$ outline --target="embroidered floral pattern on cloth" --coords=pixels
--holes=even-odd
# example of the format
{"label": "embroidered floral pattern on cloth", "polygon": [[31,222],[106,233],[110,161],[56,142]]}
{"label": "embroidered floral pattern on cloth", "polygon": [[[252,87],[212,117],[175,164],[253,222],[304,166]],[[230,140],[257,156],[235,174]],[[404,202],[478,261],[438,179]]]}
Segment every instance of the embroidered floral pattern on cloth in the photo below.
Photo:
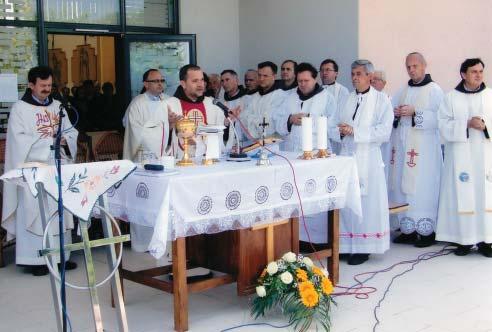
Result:
{"label": "embroidered floral pattern on cloth", "polygon": [[[125,160],[117,160],[115,161],[98,162],[79,164],[68,164],[62,166],[62,189],[63,201],[65,208],[75,215],[84,220],[88,220],[91,214],[92,209],[98,198],[114,185],[127,177],[136,167],[131,161]],[[39,167],[25,168],[12,170],[3,175],[0,179],[16,180],[23,179],[34,196],[38,195],[36,187],[36,183],[42,182],[45,189],[48,194],[56,200],[58,197],[58,178],[56,174],[56,170],[54,166],[47,166],[45,167]]]}

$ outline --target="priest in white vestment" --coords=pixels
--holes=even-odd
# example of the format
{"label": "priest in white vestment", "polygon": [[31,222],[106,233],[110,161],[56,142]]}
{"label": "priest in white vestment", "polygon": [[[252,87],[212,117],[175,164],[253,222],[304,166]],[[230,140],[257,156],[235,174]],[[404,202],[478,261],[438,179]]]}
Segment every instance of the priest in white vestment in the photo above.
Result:
{"label": "priest in white vestment", "polygon": [[[225,118],[224,111],[215,105],[212,98],[204,96],[205,88],[205,84],[203,72],[199,66],[189,64],[181,68],[179,73],[180,79],[180,84],[174,96],[165,101],[171,113],[179,118],[184,116],[194,121],[197,126],[202,125],[229,125],[229,120]],[[183,154],[183,148],[181,140],[177,137],[175,129],[172,133],[171,153],[179,159]],[[196,153],[204,153],[204,143],[197,137],[196,144]],[[233,116],[239,116],[240,110],[236,109]]]}
{"label": "priest in white vestment", "polygon": [[258,64],[258,92],[252,95],[248,105],[240,117],[247,130],[244,134],[251,140],[256,140],[262,137],[263,127],[259,125],[264,121],[270,125],[266,127],[266,136],[272,136],[275,132],[275,127],[272,116],[282,105],[288,94],[280,88],[280,84],[274,80],[277,72],[277,66],[269,61]]}
{"label": "priest in white vestment", "polygon": [[297,62],[289,59],[284,61],[281,65],[281,89],[289,95],[296,92],[298,85],[296,78],[296,74]]}
{"label": "priest in white vestment", "polygon": [[[349,90],[343,85],[336,81],[338,76],[339,67],[336,61],[332,59],[324,59],[320,65],[320,76],[322,85],[327,91],[331,93],[334,99],[336,106],[336,111],[339,112],[343,109],[349,95]],[[334,153],[337,154],[340,152],[341,145],[337,142],[332,142],[332,148]]]}
{"label": "priest in white vestment", "polygon": [[[59,122],[60,102],[51,98],[52,70],[48,67],[41,66],[32,68],[28,74],[28,84],[29,88],[21,99],[12,106],[8,123],[5,158],[5,172],[20,167],[27,162],[37,162],[54,165],[54,154],[51,148],[54,142]],[[16,237],[16,264],[30,267],[32,274],[37,276],[44,275],[48,273],[44,258],[38,256],[38,252],[42,247],[43,228],[37,200],[27,187],[23,187],[10,183],[4,183],[3,192],[2,226],[7,232],[7,241]],[[65,110],[62,124],[62,143],[73,158],[76,156],[78,131],[71,124]],[[71,243],[71,230],[73,226],[73,216],[66,211],[64,215],[65,237],[65,243]],[[57,209],[57,203],[50,197],[48,216],[52,215]],[[58,234],[58,222],[52,222],[53,234]],[[76,267],[75,263],[67,261],[66,269],[72,269]],[[58,245],[58,236],[56,236],[54,245]],[[68,163],[71,159],[67,156],[64,161]]]}
{"label": "priest in white vestment", "polygon": [[426,61],[420,53],[410,53],[406,59],[406,66],[410,81],[395,94],[392,100],[395,114],[394,128],[391,137],[391,156],[388,175],[389,201],[400,204],[409,203],[409,211],[390,216],[393,228],[401,230],[401,234],[394,239],[394,243],[404,243],[413,244],[418,247],[426,247],[434,244],[438,208],[440,177],[442,165],[442,153],[437,120],[437,113],[443,97],[443,93],[441,89],[426,72]]}
{"label": "priest in white vestment", "polygon": [[[148,69],[143,75],[142,81],[144,85],[140,92],[141,95],[148,92],[147,86],[150,86],[153,90],[160,89],[160,91],[157,95],[156,92],[151,92],[147,93],[147,97],[148,97],[154,100],[167,100],[170,96],[164,93],[165,91],[165,79],[158,69]],[[123,127],[127,128],[128,120],[128,113],[130,109],[129,106],[126,111],[122,120]],[[158,72],[161,76],[159,83],[154,79],[149,79],[149,75],[156,75],[155,72]],[[162,84],[162,89],[157,85]],[[135,101],[139,99],[134,98]],[[148,83],[147,85],[144,83]]]}
{"label": "priest in white vestment", "polygon": [[477,58],[465,60],[460,69],[462,81],[455,89],[447,94],[439,110],[439,126],[440,132],[445,142],[445,157],[441,185],[441,194],[439,204],[438,224],[436,233],[438,240],[452,242],[458,245],[455,254],[459,256],[467,255],[475,244],[480,253],[488,258],[492,257],[492,142],[491,138],[492,130],[492,90],[486,87],[483,81],[484,62]]}
{"label": "priest in white vestment", "polygon": [[248,107],[253,95],[258,91],[257,87],[257,83],[258,75],[257,70],[253,69],[248,69],[245,73],[244,78],[245,96],[241,99],[243,99],[244,106],[243,110],[244,110]]}
{"label": "priest in white vestment", "polygon": [[[280,146],[280,151],[290,151],[302,153],[302,130],[301,126],[302,118],[308,116],[313,119],[313,142],[317,142],[318,135],[324,135],[329,143],[327,130],[321,133],[317,132],[317,122],[321,116],[329,119],[336,111],[336,107],[333,96],[326,89],[322,88],[316,81],[318,73],[316,69],[310,63],[302,63],[297,66],[297,76],[298,87],[295,93],[289,95],[286,100],[283,108],[277,111],[275,125],[276,123],[276,131],[281,135],[284,140]],[[299,234],[300,240],[305,242],[326,243],[328,238],[327,217],[327,212],[306,216],[305,215],[306,225],[300,225],[299,230]],[[328,150],[331,150],[330,145],[328,142]]]}
{"label": "priest in white vestment", "polygon": [[[135,97],[127,108],[126,114],[128,120],[126,126],[124,141],[123,158],[137,162],[141,162],[139,154],[139,150],[148,158],[153,159],[157,159],[167,154],[167,150],[170,128],[169,122],[173,123],[177,118],[172,114],[168,114],[168,107],[164,100],[163,92],[165,80],[159,70],[154,69],[150,69],[143,75],[143,93]],[[149,244],[153,233],[153,228],[131,223],[130,225],[132,249],[139,252],[143,252],[147,250]]]}
{"label": "priest in white vestment", "polygon": [[352,72],[352,80],[355,90],[350,94],[345,107],[330,120],[329,133],[331,138],[341,143],[341,155],[354,156],[357,164],[361,191],[362,217],[358,216],[348,209],[342,209],[341,214],[340,237],[340,253],[350,254],[348,262],[351,266],[361,264],[368,260],[369,254],[374,253],[380,254],[389,249],[390,239],[389,218],[386,185],[381,154],[380,145],[389,140],[393,118],[392,108],[388,97],[370,86],[371,75],[374,70],[372,63],[366,60],[358,60],[351,64]]}
{"label": "priest in white vestment", "polygon": [[[231,69],[227,69],[221,72],[221,82],[224,93],[220,102],[226,106],[230,110],[234,112],[237,110],[244,110],[244,96],[246,95],[246,91],[243,87],[239,85],[239,81],[237,73]],[[226,142],[226,151],[230,151],[237,142],[237,147],[241,147],[244,140],[240,124],[232,120],[231,123],[224,133],[224,142]]]}
{"label": "priest in white vestment", "polygon": [[[371,80],[371,86],[378,91],[383,92],[387,82],[386,79],[386,73],[382,70],[375,70],[375,71]],[[383,160],[385,167],[385,174],[387,185],[388,187],[389,165],[391,158],[391,146],[390,141],[381,144],[381,149]]]}

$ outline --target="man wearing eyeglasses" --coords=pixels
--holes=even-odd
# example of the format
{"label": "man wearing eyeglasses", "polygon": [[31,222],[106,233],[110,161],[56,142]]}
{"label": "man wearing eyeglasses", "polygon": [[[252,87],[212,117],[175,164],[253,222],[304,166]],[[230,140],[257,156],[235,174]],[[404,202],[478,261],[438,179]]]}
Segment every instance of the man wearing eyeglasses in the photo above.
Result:
{"label": "man wearing eyeglasses", "polygon": [[[320,77],[322,82],[322,86],[329,92],[331,93],[335,100],[336,109],[337,113],[341,111],[344,107],[349,95],[349,90],[344,86],[336,81],[338,76],[339,67],[337,63],[332,59],[325,59],[320,65]],[[332,147],[334,153],[338,154],[341,148],[340,144],[337,142],[333,142]]]}
{"label": "man wearing eyeglasses", "polygon": [[322,83],[323,87],[329,91],[333,96],[335,98],[335,102],[337,106],[337,111],[344,107],[344,105],[349,95],[348,89],[344,86],[336,81],[338,76],[339,67],[335,60],[329,59],[325,59],[320,65],[320,76]]}
{"label": "man wearing eyeglasses", "polygon": [[[164,100],[170,98],[162,92],[164,92],[165,80],[159,70],[155,69],[148,69],[143,76],[143,87],[140,94],[134,98],[128,107],[123,122],[126,126],[124,142],[123,158],[138,162],[138,150],[142,148],[146,155],[153,155],[158,158],[167,154],[166,149],[168,144],[170,123],[172,125],[176,118],[175,114],[169,114],[167,106]],[[154,229],[148,227],[131,224],[132,249],[139,252],[146,251]]]}

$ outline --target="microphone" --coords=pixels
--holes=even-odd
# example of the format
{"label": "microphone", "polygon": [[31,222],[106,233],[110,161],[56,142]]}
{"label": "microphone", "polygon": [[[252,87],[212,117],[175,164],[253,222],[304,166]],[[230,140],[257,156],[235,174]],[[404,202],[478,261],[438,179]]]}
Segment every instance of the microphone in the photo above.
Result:
{"label": "microphone", "polygon": [[73,108],[71,104],[67,99],[62,97],[59,101],[60,101],[60,110],[65,109],[67,111]]}
{"label": "microphone", "polygon": [[[224,113],[224,115],[227,119],[230,116],[228,115],[233,113],[229,111],[231,110],[230,109],[216,98],[214,99],[213,100],[213,104],[220,108]],[[231,152],[228,157],[232,160],[233,159],[242,159],[247,158],[247,154],[241,153],[240,141],[238,145],[239,150],[237,153]],[[237,141],[238,139],[239,141],[239,137],[234,125],[234,123],[230,123]]]}
{"label": "microphone", "polygon": [[213,99],[213,104],[220,108],[224,113],[224,115],[226,118],[229,117],[230,112],[229,108],[217,99]]}

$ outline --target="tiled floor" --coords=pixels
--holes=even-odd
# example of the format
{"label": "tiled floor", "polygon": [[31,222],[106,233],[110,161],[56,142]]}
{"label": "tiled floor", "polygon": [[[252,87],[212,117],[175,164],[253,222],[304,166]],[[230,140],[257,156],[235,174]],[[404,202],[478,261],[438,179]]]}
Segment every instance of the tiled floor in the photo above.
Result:
{"label": "tiled floor", "polygon": [[[492,332],[492,261],[474,252],[466,257],[458,257],[452,254],[421,263],[411,272],[395,280],[378,313],[381,323],[375,331],[384,332]],[[32,277],[13,264],[13,251],[10,247],[7,251],[8,266],[0,270],[0,331],[56,331],[48,277]],[[249,297],[236,297],[234,284],[190,296],[189,305],[190,331],[220,331],[234,326],[255,322],[249,314]],[[173,331],[173,308],[171,295],[126,281],[125,286],[128,321],[131,332]],[[348,296],[343,296],[336,299],[338,306],[333,309],[333,332],[371,332],[375,322],[373,310],[393,276],[405,270],[409,265],[396,267],[393,271],[378,275],[366,284],[379,289],[369,299],[361,300]],[[375,255],[365,264],[358,266],[348,266],[345,262],[341,263],[341,285],[354,285],[353,276],[358,273],[382,269],[400,261],[412,259],[425,252],[438,250],[444,245],[440,244],[430,248],[420,249],[404,245],[395,245],[384,255]],[[86,292],[69,290],[67,295],[69,313],[74,332],[93,331],[89,297]],[[116,331],[115,313],[110,306],[109,287],[105,286],[99,290],[105,327],[105,331]],[[150,256],[126,251],[124,263],[132,267],[158,265]],[[81,265],[77,270],[68,272],[68,279],[72,282],[85,282],[81,255],[72,257]],[[96,269],[101,278],[106,271],[104,251],[95,251]],[[252,326],[236,329],[232,331],[291,331],[292,329],[276,329],[265,326]],[[286,323],[278,313],[273,313],[261,321],[281,326]]]}

